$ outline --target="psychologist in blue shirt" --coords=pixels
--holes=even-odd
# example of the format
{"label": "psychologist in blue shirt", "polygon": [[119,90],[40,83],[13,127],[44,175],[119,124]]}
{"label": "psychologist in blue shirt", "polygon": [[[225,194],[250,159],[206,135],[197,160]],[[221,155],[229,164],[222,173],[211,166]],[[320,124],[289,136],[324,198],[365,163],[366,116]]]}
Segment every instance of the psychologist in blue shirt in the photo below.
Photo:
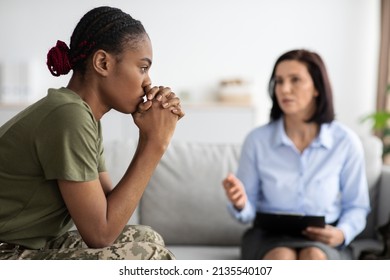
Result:
{"label": "psychologist in blue shirt", "polygon": [[367,182],[365,172],[363,148],[359,139],[355,133],[334,119],[334,112],[331,86],[324,62],[318,54],[307,50],[292,50],[280,56],[276,62],[269,83],[269,92],[273,103],[270,115],[270,122],[251,131],[244,142],[236,176],[230,173],[222,182],[230,203],[229,210],[236,219],[242,222],[254,222],[258,212],[277,212],[324,216],[327,224],[325,228],[307,227],[300,236],[290,236],[284,233],[278,234],[267,232],[255,226],[244,234],[242,242],[242,259],[337,259],[344,258],[347,245],[365,228],[367,215],[370,210]]}

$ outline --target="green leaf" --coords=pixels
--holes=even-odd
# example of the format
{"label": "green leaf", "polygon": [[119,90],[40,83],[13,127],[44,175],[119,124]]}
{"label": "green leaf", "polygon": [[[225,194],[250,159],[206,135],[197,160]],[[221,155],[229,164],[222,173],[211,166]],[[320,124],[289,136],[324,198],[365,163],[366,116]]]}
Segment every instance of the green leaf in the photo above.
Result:
{"label": "green leaf", "polygon": [[360,121],[363,122],[370,120],[373,122],[373,129],[377,130],[381,130],[385,129],[388,124],[388,120],[390,119],[390,113],[382,111],[378,111],[365,117]]}

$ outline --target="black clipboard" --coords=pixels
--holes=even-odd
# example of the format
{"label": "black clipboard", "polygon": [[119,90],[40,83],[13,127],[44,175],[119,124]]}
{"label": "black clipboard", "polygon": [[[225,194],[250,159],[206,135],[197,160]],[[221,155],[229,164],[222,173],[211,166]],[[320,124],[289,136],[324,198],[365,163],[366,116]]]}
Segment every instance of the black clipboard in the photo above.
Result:
{"label": "black clipboard", "polygon": [[262,229],[268,231],[278,233],[296,235],[301,235],[301,232],[306,228],[310,226],[324,228],[326,224],[325,223],[325,216],[298,215],[300,214],[286,214],[274,213],[258,212],[255,221],[254,226]]}

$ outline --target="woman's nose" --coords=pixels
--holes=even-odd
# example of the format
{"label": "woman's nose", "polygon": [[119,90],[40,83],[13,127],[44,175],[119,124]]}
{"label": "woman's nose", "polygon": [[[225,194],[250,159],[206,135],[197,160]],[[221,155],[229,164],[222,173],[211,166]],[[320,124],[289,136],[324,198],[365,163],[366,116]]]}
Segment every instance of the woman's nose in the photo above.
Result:
{"label": "woman's nose", "polygon": [[279,84],[279,89],[281,93],[286,93],[290,92],[291,88],[291,87],[290,83],[286,82],[282,82],[284,83]]}
{"label": "woman's nose", "polygon": [[142,85],[143,88],[150,87],[151,87],[152,83],[151,79],[150,78],[148,74],[147,79],[146,77]]}

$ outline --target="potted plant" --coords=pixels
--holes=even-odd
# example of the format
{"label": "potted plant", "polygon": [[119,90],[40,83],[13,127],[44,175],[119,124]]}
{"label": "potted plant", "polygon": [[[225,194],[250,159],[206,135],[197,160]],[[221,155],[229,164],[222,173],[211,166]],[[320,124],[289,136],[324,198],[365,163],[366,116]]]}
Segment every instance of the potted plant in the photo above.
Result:
{"label": "potted plant", "polygon": [[[383,145],[383,159],[385,164],[390,164],[390,112],[386,111],[377,111],[364,117],[361,121],[363,122],[368,121],[372,121],[372,127],[373,133],[382,139]],[[386,94],[390,94],[390,83],[386,90]]]}

